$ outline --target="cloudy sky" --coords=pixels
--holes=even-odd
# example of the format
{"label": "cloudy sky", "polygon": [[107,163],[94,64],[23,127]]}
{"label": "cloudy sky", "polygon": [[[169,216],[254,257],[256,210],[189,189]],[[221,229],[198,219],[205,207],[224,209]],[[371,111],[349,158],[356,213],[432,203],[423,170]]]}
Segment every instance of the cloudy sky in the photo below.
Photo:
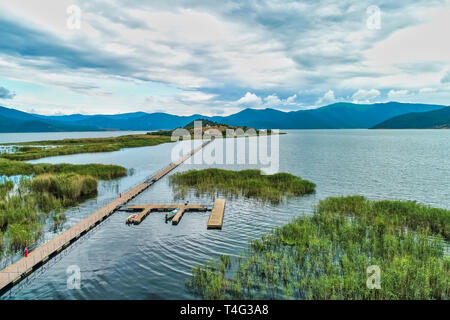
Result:
{"label": "cloudy sky", "polygon": [[366,103],[390,101],[450,104],[450,1],[418,0],[390,1],[357,1],[331,0],[309,1],[270,0],[228,1],[203,0],[155,1],[122,0],[0,0],[0,105],[43,114],[101,113],[106,114],[140,111],[182,114],[202,113],[207,115],[230,114],[246,108],[273,108],[286,111],[313,108],[339,101]]}

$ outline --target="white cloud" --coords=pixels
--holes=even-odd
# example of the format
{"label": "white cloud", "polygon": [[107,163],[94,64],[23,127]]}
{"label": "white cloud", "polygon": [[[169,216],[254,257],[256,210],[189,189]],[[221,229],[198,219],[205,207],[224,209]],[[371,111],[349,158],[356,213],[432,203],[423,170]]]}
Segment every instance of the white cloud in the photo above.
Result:
{"label": "white cloud", "polygon": [[241,106],[253,107],[257,107],[261,105],[262,103],[262,99],[255,94],[253,93],[247,92],[244,96],[237,101],[237,104]]}
{"label": "white cloud", "polygon": [[196,91],[186,91],[179,94],[179,95],[180,100],[182,100],[186,102],[207,102],[213,99],[216,95],[210,94],[206,94],[202,92]]}
{"label": "white cloud", "polygon": [[422,88],[418,91],[421,93],[430,93],[438,91],[434,88]]}
{"label": "white cloud", "polygon": [[388,93],[388,97],[389,99],[393,99],[404,98],[404,97],[409,95],[410,94],[408,90],[402,89],[400,90],[390,90]]}
{"label": "white cloud", "polygon": [[[413,13],[416,19],[416,25],[401,29],[395,32],[385,40],[375,44],[366,54],[369,60],[383,67],[397,63],[410,63],[428,61],[449,61],[450,57],[450,42],[445,40],[445,30],[450,30],[450,22],[449,18],[450,12],[450,7],[447,0],[447,5],[439,8],[423,8]],[[410,10],[416,10],[412,6],[409,8],[402,8],[405,14]]]}
{"label": "white cloud", "polygon": [[295,93],[294,95],[287,98],[286,101],[288,104],[294,104],[296,99],[297,99],[297,95]]}
{"label": "white cloud", "polygon": [[376,89],[364,90],[366,89],[360,89],[352,95],[352,98],[355,103],[369,103],[374,99],[380,96],[380,91]]}
{"label": "white cloud", "polygon": [[297,99],[297,95],[295,94],[285,99],[280,99],[276,94],[272,94],[264,98],[264,106],[269,108],[276,107],[280,108],[284,107],[288,107],[297,106],[299,104],[294,101]]}
{"label": "white cloud", "polygon": [[280,99],[277,94],[271,94],[263,98],[260,97],[253,93],[248,92],[233,104],[243,107],[264,108],[279,108],[294,107],[299,105],[295,100],[297,99],[297,95],[295,94],[285,99]]}
{"label": "white cloud", "polygon": [[321,106],[326,104],[330,104],[336,101],[335,95],[333,90],[328,90],[324,95],[317,100],[316,105]]}
{"label": "white cloud", "polygon": [[278,106],[282,103],[278,96],[275,93],[264,98],[264,104],[271,107]]}

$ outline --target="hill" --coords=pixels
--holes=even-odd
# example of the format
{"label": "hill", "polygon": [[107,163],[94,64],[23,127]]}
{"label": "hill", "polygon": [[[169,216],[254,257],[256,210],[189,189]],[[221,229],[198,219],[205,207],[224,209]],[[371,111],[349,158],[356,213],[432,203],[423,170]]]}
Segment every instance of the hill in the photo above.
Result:
{"label": "hill", "polygon": [[443,128],[450,129],[450,107],[444,107],[444,108],[436,110],[426,112],[422,112],[418,113],[416,112],[398,116],[392,118],[382,122],[371,128],[374,129],[438,129]]}

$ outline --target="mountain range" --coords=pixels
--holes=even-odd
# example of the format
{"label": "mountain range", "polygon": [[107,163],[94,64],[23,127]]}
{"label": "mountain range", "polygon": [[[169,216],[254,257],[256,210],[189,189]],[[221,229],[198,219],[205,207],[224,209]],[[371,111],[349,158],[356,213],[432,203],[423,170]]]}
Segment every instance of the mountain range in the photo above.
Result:
{"label": "mountain range", "polygon": [[48,132],[125,130],[146,131],[164,129],[171,129],[184,126],[194,120],[201,118],[233,126],[246,126],[261,129],[346,129],[372,128],[391,118],[412,113],[423,113],[445,108],[441,105],[416,104],[389,102],[388,103],[366,104],[337,103],[315,109],[286,112],[273,109],[253,109],[249,108],[228,116],[216,116],[210,117],[197,114],[186,116],[180,116],[164,113],[150,113],[140,112],[111,115],[85,115],[79,114],[55,116],[48,116],[23,112],[15,109],[0,107],[0,132]]}

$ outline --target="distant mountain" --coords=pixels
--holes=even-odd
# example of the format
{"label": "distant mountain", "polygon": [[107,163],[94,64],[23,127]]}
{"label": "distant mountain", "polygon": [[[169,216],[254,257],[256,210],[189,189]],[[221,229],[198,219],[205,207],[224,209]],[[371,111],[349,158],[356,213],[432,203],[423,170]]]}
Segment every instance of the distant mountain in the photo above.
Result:
{"label": "distant mountain", "polygon": [[397,116],[382,122],[373,127],[373,129],[434,129],[443,128],[450,129],[450,107],[444,107],[444,108],[436,110],[425,112],[415,112]]}
{"label": "distant mountain", "polygon": [[179,116],[163,113],[153,113],[137,112],[135,113],[130,113],[111,115],[76,115],[41,117],[50,118],[54,121],[69,123],[73,125],[95,127],[102,130],[133,130],[140,131],[163,129],[171,129],[182,126],[200,117],[205,118],[200,115],[184,116]]}
{"label": "distant mountain", "polygon": [[39,116],[20,111],[13,109],[5,108],[0,106],[0,132],[48,132],[81,131],[99,131],[100,129],[94,126],[87,126],[73,125],[69,123],[65,123],[50,119],[44,116]]}
{"label": "distant mountain", "polygon": [[112,130],[140,130],[144,131],[166,129],[172,129],[178,127],[182,127],[196,119],[201,118],[232,126],[245,126],[260,129],[343,129],[370,128],[393,117],[414,112],[425,112],[444,108],[443,105],[407,104],[390,102],[379,104],[367,104],[337,103],[316,109],[285,112],[273,109],[246,109],[229,116],[220,116],[208,117],[197,114],[189,116],[180,116],[163,113],[149,113],[141,112],[112,115],[83,115],[79,114],[59,116],[47,116],[27,113],[12,109],[0,107],[0,132],[89,131]]}

